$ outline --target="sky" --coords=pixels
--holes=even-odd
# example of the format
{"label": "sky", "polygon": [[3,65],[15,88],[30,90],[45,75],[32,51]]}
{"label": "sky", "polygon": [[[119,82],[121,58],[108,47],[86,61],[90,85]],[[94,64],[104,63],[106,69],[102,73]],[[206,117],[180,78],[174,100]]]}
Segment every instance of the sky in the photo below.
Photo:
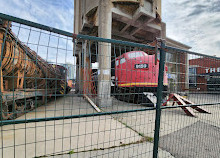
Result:
{"label": "sky", "polygon": [[200,53],[211,55],[215,55],[220,57],[220,0],[162,0],[162,21],[166,22],[167,30],[167,36],[171,38],[186,44],[193,48],[190,50]]}
{"label": "sky", "polygon": [[0,12],[28,20],[46,25],[48,25],[57,28],[71,32],[73,32],[73,26],[74,6],[74,0],[0,0],[0,5],[5,7],[0,7]]}
{"label": "sky", "polygon": [[[69,32],[73,32],[73,27],[74,5],[74,0],[0,0],[1,7],[0,8],[0,12],[6,14],[21,18],[38,23],[53,27],[64,30]],[[15,24],[17,23],[12,23],[12,30],[14,33],[21,41],[27,45],[33,50],[41,57],[50,63],[62,65],[65,64],[73,64],[69,66],[71,70],[75,71],[75,64],[76,60],[73,56],[73,43],[71,38],[69,38],[55,34],[49,34],[49,32],[39,30],[39,29],[30,28],[23,25]],[[73,72],[73,76],[68,76],[71,78],[75,78],[74,74]]]}
{"label": "sky", "polygon": [[[167,25],[167,36],[175,40],[179,41],[192,47],[192,51],[210,55],[215,55],[220,57],[220,0],[166,0],[162,0],[162,19]],[[66,31],[73,32],[74,6],[74,0],[0,0],[1,4],[0,12],[18,17],[53,27],[61,29]]]}

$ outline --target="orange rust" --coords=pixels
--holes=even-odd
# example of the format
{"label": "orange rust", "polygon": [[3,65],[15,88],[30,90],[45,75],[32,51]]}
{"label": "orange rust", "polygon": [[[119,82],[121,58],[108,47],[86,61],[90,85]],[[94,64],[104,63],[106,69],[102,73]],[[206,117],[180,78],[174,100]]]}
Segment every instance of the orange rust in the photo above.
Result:
{"label": "orange rust", "polygon": [[[42,89],[46,88],[45,83],[46,85],[46,78],[62,78],[61,73],[57,72],[56,68],[53,68],[51,64],[48,64],[45,60],[38,56],[36,52],[32,50],[21,42],[14,34],[9,28],[4,46],[3,47],[3,41],[5,37],[6,27],[8,26],[8,22],[3,21],[3,25],[0,26],[0,49],[4,47],[3,53],[1,61],[2,62],[1,67],[1,91],[5,91],[19,89],[24,89],[24,81],[27,88],[33,88]],[[49,81],[47,87],[48,89],[55,88],[55,81]],[[57,85],[61,85],[62,80],[57,80]],[[11,24],[9,21],[9,26],[11,26]]]}

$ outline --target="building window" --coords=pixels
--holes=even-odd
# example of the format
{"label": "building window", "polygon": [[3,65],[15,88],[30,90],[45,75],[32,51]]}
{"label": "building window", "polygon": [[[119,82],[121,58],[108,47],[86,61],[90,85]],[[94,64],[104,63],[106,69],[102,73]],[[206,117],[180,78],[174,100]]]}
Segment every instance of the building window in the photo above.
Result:
{"label": "building window", "polygon": [[192,88],[196,87],[197,82],[196,81],[197,77],[196,79],[196,67],[190,67],[189,70],[189,87]]}

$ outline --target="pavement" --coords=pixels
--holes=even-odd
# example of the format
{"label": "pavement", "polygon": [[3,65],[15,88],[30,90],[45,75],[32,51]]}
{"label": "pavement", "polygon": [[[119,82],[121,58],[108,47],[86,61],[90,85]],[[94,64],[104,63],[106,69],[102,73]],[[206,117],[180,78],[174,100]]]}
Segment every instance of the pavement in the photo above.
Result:
{"label": "pavement", "polygon": [[[136,112],[120,114],[108,116],[98,116],[86,118],[69,119],[65,120],[43,122],[4,126],[0,128],[0,148],[2,148],[2,143],[4,148],[0,150],[0,156],[7,157],[30,157],[55,154],[57,158],[64,157],[152,157],[153,143],[147,141],[143,141],[143,138],[149,138],[152,142],[154,133],[155,110]],[[190,140],[197,136],[194,140],[200,144],[206,143],[209,140],[218,146],[219,142],[214,139],[218,140],[220,132],[213,132],[217,135],[206,135],[211,132],[218,131],[220,124],[219,105],[204,107],[213,114],[204,114],[195,112],[197,117],[190,117],[185,114],[182,109],[178,108],[172,109],[163,109],[161,117],[160,142],[159,157],[183,157],[188,155],[176,154],[184,147],[184,151],[191,150],[192,154],[198,145],[196,142],[190,146]],[[71,96],[58,99],[36,109],[17,119],[48,117],[92,113],[96,112],[87,101],[80,97],[71,97]],[[146,108],[146,106],[128,103],[113,99],[113,105],[102,109],[105,111],[114,111]],[[220,97],[216,95],[195,95],[187,97],[196,103],[205,102],[217,102]],[[206,148],[201,148],[203,153],[208,153],[211,151],[214,155],[220,151],[216,150],[214,154],[211,146],[207,145]],[[184,145],[177,145],[186,140]],[[202,131],[196,134],[191,131]],[[200,139],[204,139],[204,141],[197,141]],[[206,126],[206,130],[202,129]]]}
{"label": "pavement", "polygon": [[194,158],[219,158],[220,148],[220,128],[201,121],[197,121],[197,122],[191,125],[179,130],[175,132],[161,137],[160,140],[160,147],[164,150],[169,151],[174,157],[183,158],[193,157]]}
{"label": "pavement", "polygon": [[[99,150],[84,152],[69,154],[53,156],[49,156],[48,158],[86,158],[92,157],[101,158],[105,157],[112,158],[151,158],[153,154],[153,144],[148,142],[144,142],[144,143],[133,144],[125,146],[116,147],[108,149],[103,150]],[[159,158],[172,157],[173,157],[170,153],[159,149],[158,156]]]}
{"label": "pavement", "polygon": [[[1,127],[0,136],[0,140],[2,140],[0,144],[0,157],[9,158],[15,157],[17,158],[32,157],[36,157],[44,155],[56,154],[68,152],[73,150],[77,152],[92,150],[97,149],[109,148],[113,146],[119,146],[125,144],[129,144],[137,142],[143,139],[139,134],[128,128],[123,124],[119,122],[110,116],[97,116],[95,117],[84,118],[68,119],[64,120],[43,122],[22,124],[12,125],[8,125]],[[16,119],[26,119],[46,117],[60,116],[73,114],[75,115],[77,114],[94,113],[94,109],[83,99],[78,97],[73,98],[71,97],[67,97],[63,98],[59,98],[58,100],[48,103],[46,107],[42,106],[31,112]]]}

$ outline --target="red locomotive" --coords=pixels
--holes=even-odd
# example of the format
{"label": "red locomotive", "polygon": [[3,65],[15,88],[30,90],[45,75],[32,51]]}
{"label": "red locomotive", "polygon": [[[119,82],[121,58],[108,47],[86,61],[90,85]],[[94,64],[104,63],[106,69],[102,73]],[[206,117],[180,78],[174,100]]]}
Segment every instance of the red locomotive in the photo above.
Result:
{"label": "red locomotive", "polygon": [[[155,59],[155,55],[149,55],[146,53],[142,51],[132,51],[130,52],[124,53],[124,54],[116,58],[115,63],[115,67],[114,71],[111,75],[115,74],[115,87],[111,90],[116,93],[117,98],[124,99],[122,100],[127,100],[138,103],[146,102],[147,97],[144,97],[143,92],[148,92],[153,93],[155,96],[156,94],[158,84],[159,66],[159,60]],[[164,71],[164,91],[167,91],[168,87],[168,80],[166,72],[167,71],[167,67],[165,66],[166,71]]]}

